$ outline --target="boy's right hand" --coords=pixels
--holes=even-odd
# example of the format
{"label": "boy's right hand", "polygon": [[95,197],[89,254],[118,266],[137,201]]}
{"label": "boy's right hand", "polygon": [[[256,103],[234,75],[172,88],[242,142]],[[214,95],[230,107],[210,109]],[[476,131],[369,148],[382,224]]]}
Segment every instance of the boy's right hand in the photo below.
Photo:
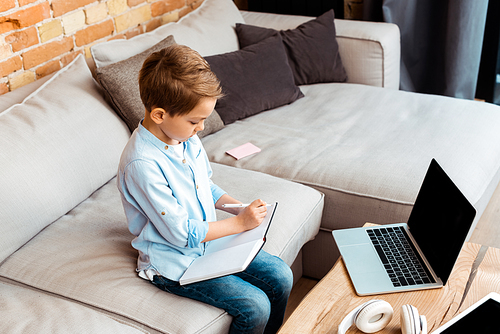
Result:
{"label": "boy's right hand", "polygon": [[259,198],[251,203],[248,207],[244,208],[237,216],[237,217],[242,225],[243,230],[246,231],[254,228],[260,225],[264,219],[267,213],[266,203]]}

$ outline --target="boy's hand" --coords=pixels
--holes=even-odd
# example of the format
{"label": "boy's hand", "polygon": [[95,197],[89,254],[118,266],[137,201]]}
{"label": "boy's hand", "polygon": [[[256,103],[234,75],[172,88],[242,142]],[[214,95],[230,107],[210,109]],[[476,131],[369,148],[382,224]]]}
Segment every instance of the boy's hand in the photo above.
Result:
{"label": "boy's hand", "polygon": [[246,231],[254,228],[260,225],[264,219],[266,215],[267,211],[266,203],[259,198],[251,203],[248,207],[244,208],[237,216],[237,217],[242,225],[243,230]]}

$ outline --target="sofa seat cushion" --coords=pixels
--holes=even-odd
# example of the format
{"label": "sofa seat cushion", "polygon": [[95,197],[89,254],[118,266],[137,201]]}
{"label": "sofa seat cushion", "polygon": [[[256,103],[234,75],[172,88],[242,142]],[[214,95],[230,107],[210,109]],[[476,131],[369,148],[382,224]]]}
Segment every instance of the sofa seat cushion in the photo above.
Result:
{"label": "sofa seat cushion", "polygon": [[[115,313],[133,325],[144,325],[164,333],[220,333],[227,332],[232,319],[222,310],[199,302],[169,294],[160,290],[147,281],[139,278],[135,271],[138,253],[131,246],[132,235],[128,230],[115,178],[70,212],[46,228],[34,238],[11,256],[0,267],[0,275],[38,289],[57,294],[105,311]],[[213,164],[214,181],[235,197],[245,202],[260,196],[267,201],[279,201],[279,206],[268,234],[268,240],[264,249],[273,254],[281,257],[290,265],[304,243],[314,237],[318,231],[322,209],[323,195],[314,189],[259,173]]]}
{"label": "sofa seat cushion", "polygon": [[[243,202],[250,202],[255,199],[260,198],[269,203],[278,201],[278,207],[267,235],[267,241],[263,249],[272,254],[278,256],[291,266],[303,245],[314,238],[319,230],[323,208],[323,194],[309,187],[261,173],[229,167],[224,165],[213,163],[212,167],[214,172],[213,181],[224,189],[227,193]],[[229,218],[229,214],[218,210],[218,219]]]}
{"label": "sofa seat cushion", "polygon": [[0,281],[0,317],[2,321],[2,332],[12,334],[36,333],[41,334],[52,334],[77,333],[110,334],[108,333],[142,334],[147,332],[121,323],[101,313],[90,308],[63,298],[32,289]]}
{"label": "sofa seat cushion", "polygon": [[[203,139],[210,161],[266,173],[312,186],[325,193],[325,209],[322,227],[330,230],[363,225],[367,221],[383,224],[407,220],[430,161],[434,156],[478,210],[477,222],[498,182],[500,162],[500,107],[490,104],[431,95],[418,94],[354,84],[330,83],[300,87],[306,97],[295,102],[228,125],[224,130]],[[250,141],[263,151],[248,158],[236,160],[223,152]]]}

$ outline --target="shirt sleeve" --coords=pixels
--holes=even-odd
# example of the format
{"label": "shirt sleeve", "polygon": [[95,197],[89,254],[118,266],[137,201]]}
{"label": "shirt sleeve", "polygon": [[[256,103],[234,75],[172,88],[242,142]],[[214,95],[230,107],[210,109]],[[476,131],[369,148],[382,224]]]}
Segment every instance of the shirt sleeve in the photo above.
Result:
{"label": "shirt sleeve", "polygon": [[223,190],[210,179],[209,181],[212,194],[212,196],[214,204],[219,200],[221,196],[227,193]]}
{"label": "shirt sleeve", "polygon": [[159,167],[150,162],[141,160],[135,160],[126,167],[124,174],[124,181],[128,192],[134,199],[139,207],[138,209],[145,215],[158,231],[159,235],[148,235],[143,237],[153,242],[164,243],[160,238],[164,239],[171,244],[178,247],[197,247],[205,238],[208,231],[208,223],[204,221],[189,218],[188,212],[179,204],[173,195],[168,183]]}

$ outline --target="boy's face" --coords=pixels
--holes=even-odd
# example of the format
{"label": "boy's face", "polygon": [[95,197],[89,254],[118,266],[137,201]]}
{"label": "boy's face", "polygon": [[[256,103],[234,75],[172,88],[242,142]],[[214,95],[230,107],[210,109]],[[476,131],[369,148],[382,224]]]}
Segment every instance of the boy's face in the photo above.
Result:
{"label": "boy's face", "polygon": [[170,145],[174,145],[186,141],[200,131],[204,130],[204,122],[213,111],[216,103],[216,98],[202,98],[193,110],[185,115],[171,117],[168,113],[164,112],[163,117],[163,121],[157,126],[161,132],[157,136],[161,140]]}

